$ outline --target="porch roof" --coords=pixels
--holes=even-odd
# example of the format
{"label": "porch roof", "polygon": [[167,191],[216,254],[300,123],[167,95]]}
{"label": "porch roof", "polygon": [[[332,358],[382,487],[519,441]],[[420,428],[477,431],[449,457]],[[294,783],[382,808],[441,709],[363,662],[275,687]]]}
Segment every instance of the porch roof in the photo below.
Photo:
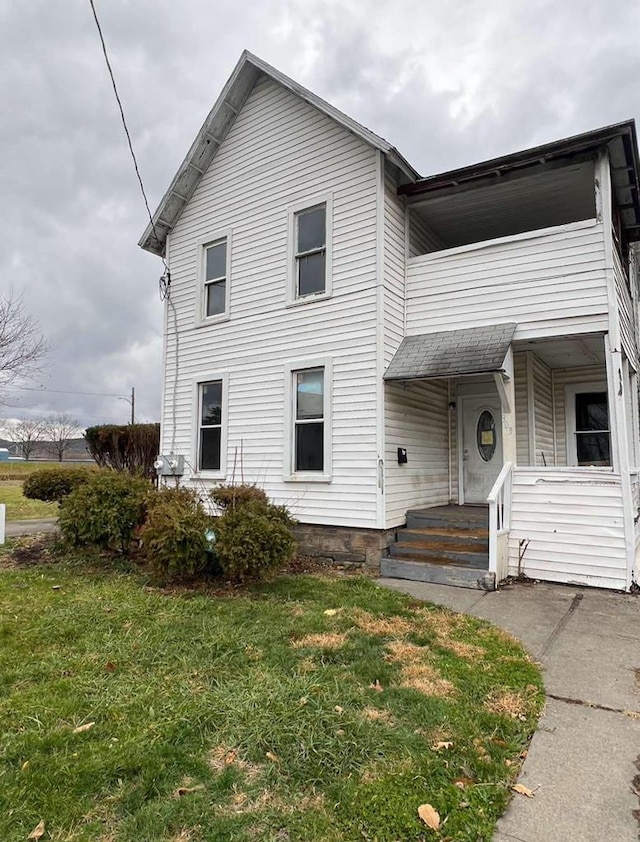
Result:
{"label": "porch roof", "polygon": [[501,371],[517,325],[513,322],[474,328],[454,330],[405,337],[397,350],[384,375],[384,379],[389,381],[398,380],[427,379],[497,372]]}

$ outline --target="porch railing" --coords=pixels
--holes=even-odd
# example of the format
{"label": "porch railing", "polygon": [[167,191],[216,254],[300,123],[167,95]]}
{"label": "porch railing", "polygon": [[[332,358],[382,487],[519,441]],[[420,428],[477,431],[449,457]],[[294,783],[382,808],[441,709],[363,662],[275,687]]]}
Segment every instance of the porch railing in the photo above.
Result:
{"label": "porch railing", "polygon": [[489,571],[495,574],[497,583],[508,576],[508,539],[511,515],[511,486],[513,466],[513,462],[505,462],[487,498],[489,509]]}

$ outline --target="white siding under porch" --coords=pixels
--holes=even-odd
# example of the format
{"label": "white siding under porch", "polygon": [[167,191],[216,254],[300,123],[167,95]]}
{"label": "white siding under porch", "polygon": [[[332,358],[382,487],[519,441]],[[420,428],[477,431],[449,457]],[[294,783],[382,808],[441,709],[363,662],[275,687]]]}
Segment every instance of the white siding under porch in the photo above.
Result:
{"label": "white siding under porch", "polygon": [[511,518],[509,538],[509,574],[514,575],[522,574],[535,579],[615,589],[626,589],[626,562],[622,490],[619,476],[608,470],[583,468],[539,468],[514,468],[511,495]]}
{"label": "white siding under porch", "polygon": [[[225,478],[259,483],[275,501],[289,505],[295,517],[307,523],[376,527],[379,489],[376,417],[377,361],[376,311],[377,299],[377,154],[357,138],[276,83],[262,79],[252,91],[169,238],[168,258],[172,276],[171,302],[166,311],[166,354],[162,448],[186,455],[186,481],[201,489]],[[320,359],[332,359],[332,465],[331,482],[284,481],[288,471],[284,461],[286,420],[291,410],[285,399],[286,365]],[[333,201],[332,298],[287,306],[288,211],[318,202],[330,193]],[[197,431],[196,382],[228,375],[225,470],[217,477],[200,475],[195,470]],[[229,234],[231,257],[229,320],[198,327],[197,261],[199,245]]]}
{"label": "white siding under porch", "polygon": [[[449,502],[449,430],[448,387],[446,379],[385,384],[385,477],[386,529],[401,525],[405,522],[407,510],[411,508],[441,505]],[[408,460],[407,464],[397,464],[397,447],[407,448]]]}
{"label": "white siding under porch", "polygon": [[407,271],[407,336],[456,328],[477,327],[504,322],[518,322],[515,340],[606,330],[608,326],[608,307],[603,223],[588,220],[426,254],[409,259]]}

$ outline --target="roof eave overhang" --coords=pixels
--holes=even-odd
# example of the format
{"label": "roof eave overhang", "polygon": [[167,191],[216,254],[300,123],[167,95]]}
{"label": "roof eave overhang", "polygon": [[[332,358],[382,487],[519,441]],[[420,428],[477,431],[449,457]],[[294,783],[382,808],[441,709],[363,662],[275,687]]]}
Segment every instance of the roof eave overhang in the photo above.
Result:
{"label": "roof eave overhang", "polygon": [[400,187],[398,192],[409,200],[420,198],[425,199],[436,192],[450,189],[494,180],[502,175],[515,170],[522,170],[563,158],[569,158],[590,152],[594,154],[599,150],[620,142],[624,151],[625,164],[617,170],[620,175],[624,169],[625,177],[614,181],[614,188],[622,195],[631,196],[630,201],[618,201],[626,207],[624,222],[631,239],[640,239],[640,162],[635,121],[631,119],[626,121],[508,155],[420,179]]}

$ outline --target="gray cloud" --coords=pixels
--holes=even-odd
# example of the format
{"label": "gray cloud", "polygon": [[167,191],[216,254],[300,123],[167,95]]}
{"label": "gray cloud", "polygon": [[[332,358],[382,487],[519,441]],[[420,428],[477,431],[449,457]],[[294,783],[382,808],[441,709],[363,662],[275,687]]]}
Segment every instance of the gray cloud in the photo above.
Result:
{"label": "gray cloud", "polygon": [[[605,4],[591,0],[568,0],[563,3],[496,0],[419,3],[415,0],[251,0],[245,3],[199,0],[96,0],[150,200],[155,207],[243,48],[247,47],[389,139],[425,175],[640,114],[639,5],[633,0]],[[6,414],[72,411],[85,423],[128,418],[127,403],[118,399],[58,394],[55,390],[125,394],[136,385],[141,419],[157,419],[160,405],[161,307],[156,291],[161,261],[140,251],[135,243],[145,226],[145,215],[88,4],[35,1],[0,4],[0,149],[1,225],[0,284],[24,292],[27,308],[38,318],[53,347],[44,372],[30,384],[52,391],[13,393]]]}

